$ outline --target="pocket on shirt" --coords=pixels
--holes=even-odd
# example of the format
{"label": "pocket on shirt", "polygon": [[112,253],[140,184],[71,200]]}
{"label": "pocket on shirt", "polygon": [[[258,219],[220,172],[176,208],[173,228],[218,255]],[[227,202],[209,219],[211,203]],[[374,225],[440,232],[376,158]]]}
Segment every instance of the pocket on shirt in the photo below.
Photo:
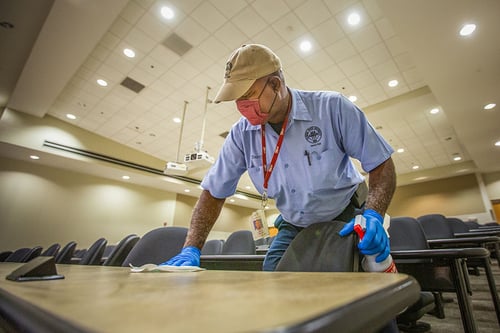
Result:
{"label": "pocket on shirt", "polygon": [[305,164],[304,168],[306,171],[306,176],[313,192],[324,189],[330,189],[334,188],[338,181],[338,177],[336,175],[336,170],[335,151],[331,149],[320,152],[314,151],[310,152],[310,165],[307,157],[304,162]]}

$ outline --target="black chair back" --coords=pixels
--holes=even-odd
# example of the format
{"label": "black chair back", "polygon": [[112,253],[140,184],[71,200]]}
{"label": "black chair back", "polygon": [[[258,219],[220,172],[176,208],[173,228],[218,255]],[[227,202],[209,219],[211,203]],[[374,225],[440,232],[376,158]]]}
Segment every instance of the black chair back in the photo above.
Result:
{"label": "black chair back", "polygon": [[446,221],[450,226],[451,229],[453,233],[468,233],[470,229],[461,219],[452,217],[446,217]]}
{"label": "black chair back", "polygon": [[101,261],[105,248],[107,244],[107,240],[104,238],[100,238],[94,242],[91,246],[85,253],[79,262],[80,265],[101,265]]}
{"label": "black chair back", "polygon": [[127,256],[139,240],[141,238],[135,234],[131,234],[122,239],[115,247],[111,253],[104,262],[102,266],[121,266],[123,262]]}
{"label": "black chair back", "polygon": [[160,227],[145,234],[137,243],[129,253],[123,262],[121,266],[127,266],[131,264],[135,266],[139,266],[150,263],[159,264],[171,258],[176,255],[182,250],[187,234],[188,229],[184,227]]}
{"label": "black chair back", "polygon": [[339,221],[316,223],[302,230],[290,244],[276,268],[277,271],[299,271],[322,272],[355,272],[359,270],[359,251],[357,248],[358,238],[354,233],[345,237],[340,237],[338,233],[346,223]]}
{"label": "black chair back", "polygon": [[417,221],[421,224],[426,236],[428,240],[436,239],[440,239],[453,238],[453,232],[450,224],[446,223],[446,217],[440,214],[427,214],[417,218]]}
{"label": "black chair back", "polygon": [[211,240],[206,241],[201,251],[202,256],[203,255],[218,255],[222,253],[222,251],[224,244],[224,240],[220,239],[213,239]]}
{"label": "black chair back", "polygon": [[54,243],[41,253],[41,256],[51,256],[56,257],[61,247],[59,243]]}
{"label": "black chair back", "polygon": [[70,241],[64,246],[58,254],[55,259],[56,264],[70,264],[75,250],[77,245],[77,243],[73,241]]}
{"label": "black chair back", "polygon": [[239,230],[231,233],[224,243],[223,249],[221,254],[228,255],[256,255],[256,250],[252,232],[248,230]]}
{"label": "black chair back", "polygon": [[7,251],[0,252],[0,262],[3,262],[14,252],[9,250]]}

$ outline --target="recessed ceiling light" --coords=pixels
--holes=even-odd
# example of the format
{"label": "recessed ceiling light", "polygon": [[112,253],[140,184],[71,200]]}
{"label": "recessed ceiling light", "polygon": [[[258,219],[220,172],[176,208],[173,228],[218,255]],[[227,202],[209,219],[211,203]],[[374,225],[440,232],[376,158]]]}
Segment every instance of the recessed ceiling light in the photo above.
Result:
{"label": "recessed ceiling light", "polygon": [[398,153],[402,153],[406,150],[404,148],[400,148],[398,149],[397,150]]}
{"label": "recessed ceiling light", "polygon": [[462,157],[458,156],[454,156],[453,159],[454,161],[458,161],[462,160]]}
{"label": "recessed ceiling light", "polygon": [[100,86],[106,87],[108,84],[105,80],[101,79],[98,79],[97,82]]}
{"label": "recessed ceiling light", "polygon": [[360,23],[361,19],[360,15],[357,13],[352,13],[348,16],[347,21],[351,26],[354,26]]}
{"label": "recessed ceiling light", "polygon": [[388,86],[391,87],[395,87],[399,84],[398,80],[393,79],[395,80],[391,80],[388,82]]}
{"label": "recessed ceiling light", "polygon": [[417,165],[415,165],[411,168],[414,170],[420,169],[419,168],[419,166]]}
{"label": "recessed ceiling light", "polygon": [[309,52],[312,48],[312,43],[310,41],[306,40],[301,42],[299,48],[300,46],[301,51],[305,52]]}
{"label": "recessed ceiling light", "polygon": [[415,182],[416,181],[424,180],[428,178],[427,176],[422,176],[420,177],[414,178]]}
{"label": "recessed ceiling light", "polygon": [[76,116],[72,114],[66,114],[66,116],[68,119],[75,120],[76,118]]}
{"label": "recessed ceiling light", "polygon": [[500,140],[496,142],[495,141],[495,146],[499,146],[500,148]]}
{"label": "recessed ceiling light", "polygon": [[161,15],[165,18],[170,20],[171,19],[175,16],[174,12],[170,7],[164,6],[161,9]]}
{"label": "recessed ceiling light", "polygon": [[122,179],[127,180],[131,179],[130,178],[130,177],[131,176],[126,175],[122,176]]}
{"label": "recessed ceiling light", "polygon": [[134,58],[135,56],[135,51],[131,50],[133,49],[125,48],[123,51],[123,52],[126,56],[130,58]]}
{"label": "recessed ceiling light", "polygon": [[251,189],[251,186],[247,186],[249,185],[245,186],[245,189]]}
{"label": "recessed ceiling light", "polygon": [[476,25],[474,24],[466,24],[464,25],[463,25],[460,31],[460,35],[462,36],[466,36],[470,35],[475,31],[476,27]]}
{"label": "recessed ceiling light", "polygon": [[432,114],[436,114],[440,112],[441,111],[437,108],[434,108],[429,111],[431,115]]}
{"label": "recessed ceiling light", "polygon": [[358,96],[352,95],[348,97],[349,100],[354,103],[355,102],[356,102],[358,98],[356,97]]}
{"label": "recessed ceiling light", "polygon": [[494,103],[490,103],[484,106],[485,111],[486,110],[492,109],[497,105]]}
{"label": "recessed ceiling light", "polygon": [[181,123],[181,119],[177,117],[175,117],[174,119],[173,117],[173,122],[177,123]]}
{"label": "recessed ceiling light", "polygon": [[30,159],[36,160],[40,159],[40,157],[36,155],[30,155],[30,157],[29,155]]}
{"label": "recessed ceiling light", "polygon": [[233,199],[228,200],[231,202],[235,202],[235,200]]}
{"label": "recessed ceiling light", "polygon": [[184,192],[189,193],[190,191],[190,189],[184,189]]}

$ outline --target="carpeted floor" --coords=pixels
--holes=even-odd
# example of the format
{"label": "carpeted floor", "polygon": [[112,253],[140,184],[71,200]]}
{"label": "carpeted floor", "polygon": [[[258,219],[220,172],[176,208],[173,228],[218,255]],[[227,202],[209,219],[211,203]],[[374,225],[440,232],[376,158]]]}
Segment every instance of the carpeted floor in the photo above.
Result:
{"label": "carpeted floor", "polygon": [[[471,297],[474,316],[479,333],[500,333],[500,325],[497,320],[484,270],[480,270],[480,276],[470,275],[470,281],[473,294]],[[431,329],[428,333],[455,333],[464,332],[461,320],[458,304],[454,293],[443,293],[443,297],[454,300],[444,304],[445,318],[441,319],[431,315],[427,314],[419,320],[431,324]],[[500,289],[500,269],[496,260],[492,260],[491,264],[498,292]]]}

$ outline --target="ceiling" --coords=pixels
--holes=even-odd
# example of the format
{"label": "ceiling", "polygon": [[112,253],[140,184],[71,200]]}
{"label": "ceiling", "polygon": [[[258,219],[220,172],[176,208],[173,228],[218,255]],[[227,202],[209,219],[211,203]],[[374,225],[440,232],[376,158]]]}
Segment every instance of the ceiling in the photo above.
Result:
{"label": "ceiling", "polygon": [[[201,142],[209,155],[216,157],[224,140],[222,136],[240,117],[233,103],[210,104],[222,81],[225,63],[232,50],[245,43],[260,43],[271,47],[282,60],[286,82],[290,87],[309,90],[335,90],[358,98],[355,103],[365,111],[370,121],[395,149],[405,149],[393,155],[400,185],[477,172],[483,173],[500,171],[500,148],[494,145],[500,138],[500,105],[487,111],[482,108],[488,103],[500,103],[500,1],[443,0],[429,1],[399,0],[272,0],[130,0],[36,0],[3,0],[0,5],[0,106],[40,117],[51,116],[166,161],[177,161]],[[145,86],[138,94],[120,84],[127,76]],[[461,37],[458,33],[464,23],[476,23],[477,29],[471,36]],[[160,9],[168,5],[176,15],[171,21],[161,17]],[[349,26],[346,17],[356,11],[362,19],[357,26]],[[238,188],[249,193],[256,193],[245,175]],[[302,52],[299,46],[306,38],[312,45],[310,52]],[[206,169],[197,169],[189,173],[189,177],[201,179]],[[174,117],[181,117],[187,100],[184,125],[173,122]],[[125,48],[135,50],[136,58],[128,58],[122,53]],[[389,87],[388,82],[395,79],[400,83],[396,88]],[[107,81],[107,87],[97,85],[98,78]],[[174,47],[191,47],[184,53]],[[75,114],[76,120],[67,119],[66,114]],[[428,112],[434,107],[441,111],[436,114]]]}

